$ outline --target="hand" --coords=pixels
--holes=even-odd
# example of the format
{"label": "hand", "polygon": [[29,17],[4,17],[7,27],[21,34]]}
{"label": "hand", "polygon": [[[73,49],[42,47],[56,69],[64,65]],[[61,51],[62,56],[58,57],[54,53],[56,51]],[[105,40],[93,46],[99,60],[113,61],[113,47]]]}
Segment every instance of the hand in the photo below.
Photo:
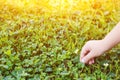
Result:
{"label": "hand", "polygon": [[80,56],[80,61],[86,64],[92,64],[96,61],[95,60],[94,61],[95,57],[97,57],[101,55],[106,51],[108,50],[108,48],[106,44],[107,43],[103,41],[105,40],[91,40],[93,41],[89,41],[83,46]]}

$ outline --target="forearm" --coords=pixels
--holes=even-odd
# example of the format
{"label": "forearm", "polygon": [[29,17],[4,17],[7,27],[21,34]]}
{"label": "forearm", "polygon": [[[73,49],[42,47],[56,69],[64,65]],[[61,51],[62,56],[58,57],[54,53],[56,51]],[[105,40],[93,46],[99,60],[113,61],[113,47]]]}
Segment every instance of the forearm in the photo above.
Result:
{"label": "forearm", "polygon": [[119,43],[120,43],[120,21],[115,27],[103,40],[103,41],[107,48],[107,50],[111,49],[113,47]]}

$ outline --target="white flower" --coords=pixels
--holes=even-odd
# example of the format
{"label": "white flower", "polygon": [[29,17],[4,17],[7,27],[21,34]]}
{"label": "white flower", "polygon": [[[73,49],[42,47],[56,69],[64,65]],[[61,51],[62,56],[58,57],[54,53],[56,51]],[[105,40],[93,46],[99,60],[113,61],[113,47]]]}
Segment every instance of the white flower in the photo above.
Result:
{"label": "white flower", "polygon": [[73,52],[77,54],[79,50],[80,49],[77,49]]}
{"label": "white flower", "polygon": [[110,64],[107,63],[102,64],[106,67]]}

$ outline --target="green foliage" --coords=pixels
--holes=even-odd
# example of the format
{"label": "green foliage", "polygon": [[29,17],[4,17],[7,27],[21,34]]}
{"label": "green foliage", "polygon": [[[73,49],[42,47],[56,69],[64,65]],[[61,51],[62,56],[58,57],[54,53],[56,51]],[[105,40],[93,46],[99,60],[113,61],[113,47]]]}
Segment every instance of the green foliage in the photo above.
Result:
{"label": "green foliage", "polygon": [[[120,79],[120,58],[119,60],[120,55],[120,51],[119,46],[113,49],[107,54],[102,56],[97,59],[96,58],[96,63],[93,65],[85,65],[79,62],[79,54],[82,47],[86,41],[93,39],[102,39],[106,33],[107,34],[120,19],[120,13],[119,9],[110,5],[106,3],[107,7],[103,7],[106,6],[101,4],[100,8],[93,6],[88,9],[84,10],[85,11],[81,10],[81,13],[72,12],[67,15],[62,14],[53,14],[29,12],[22,12],[24,13],[14,12],[13,14],[13,10],[8,8],[4,9],[0,9],[0,80],[116,80]],[[105,63],[108,63],[108,66],[104,66]]]}

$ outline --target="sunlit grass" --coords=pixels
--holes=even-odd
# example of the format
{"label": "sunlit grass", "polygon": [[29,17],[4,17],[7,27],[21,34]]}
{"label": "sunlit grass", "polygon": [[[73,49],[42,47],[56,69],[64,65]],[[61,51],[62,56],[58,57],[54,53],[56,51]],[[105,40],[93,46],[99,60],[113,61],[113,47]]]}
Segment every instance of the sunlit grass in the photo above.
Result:
{"label": "sunlit grass", "polygon": [[57,80],[112,80],[116,80],[120,79],[120,69],[119,65],[120,61],[119,58],[120,50],[119,48],[120,46],[115,48],[109,52],[107,52],[108,54],[102,56],[96,59],[96,64],[89,66],[83,64],[79,62],[79,55],[82,47],[88,40],[95,39],[102,39],[117,23],[120,19],[120,8],[119,6],[120,0],[0,0],[0,80]]}

